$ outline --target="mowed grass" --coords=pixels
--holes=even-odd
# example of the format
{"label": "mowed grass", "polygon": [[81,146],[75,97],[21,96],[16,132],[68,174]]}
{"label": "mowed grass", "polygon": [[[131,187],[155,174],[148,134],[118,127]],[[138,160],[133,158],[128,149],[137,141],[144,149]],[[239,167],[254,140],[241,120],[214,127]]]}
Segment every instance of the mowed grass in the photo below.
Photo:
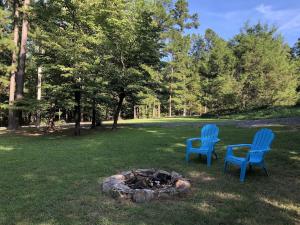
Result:
{"label": "mowed grass", "polygon": [[[199,128],[186,126],[167,128],[158,127],[136,128],[123,128],[115,132],[109,131],[96,131],[85,134],[77,138],[60,133],[42,136],[31,136],[4,134],[0,135],[0,224],[6,225],[15,224],[37,225],[56,224],[66,224],[75,225],[80,224],[127,225],[161,225],[234,224],[300,224],[300,132],[295,128],[281,127],[273,128],[276,134],[276,138],[272,150],[266,158],[270,176],[266,177],[262,170],[257,169],[247,174],[246,183],[239,183],[239,172],[237,168],[231,167],[229,174],[223,174],[223,161],[226,144],[250,142],[257,128],[238,128],[227,126],[220,126],[220,136],[222,140],[217,146],[219,160],[214,160],[211,168],[206,168],[206,161],[194,156],[188,165],[184,160],[185,149],[184,143],[186,138],[198,136]],[[146,204],[137,204],[126,201],[117,201],[102,193],[99,183],[106,177],[119,172],[135,168],[160,168],[170,171],[174,170],[183,174],[192,181],[192,193],[185,197],[174,200],[153,201]]]}
{"label": "mowed grass", "polygon": [[266,109],[254,110],[247,112],[223,116],[220,118],[227,119],[245,120],[254,119],[265,119],[280,118],[299,117],[300,115],[300,108],[299,106],[296,106],[292,107],[275,107]]}
{"label": "mowed grass", "polygon": [[[168,117],[155,118],[149,119],[150,118],[138,119],[128,119],[120,120],[119,119],[118,124],[122,125],[123,124],[151,124],[178,123],[192,123],[217,122],[228,121],[228,119],[222,119],[210,118],[212,119],[207,118],[203,118],[195,116],[196,117],[172,117],[168,118]],[[113,123],[113,121],[104,121],[103,124],[105,125],[109,125]]]}
{"label": "mowed grass", "polygon": [[[142,119],[132,119],[118,120],[118,124],[122,125],[131,124],[161,124],[178,123],[182,123],[186,124],[193,123],[222,122],[230,124],[235,120],[245,120],[268,119],[287,118],[296,117],[300,117],[300,109],[299,105],[294,107],[277,107],[265,109],[255,110],[247,112],[227,115],[220,115],[217,119],[216,117],[208,118],[198,116],[188,117],[170,117],[172,118],[165,117],[149,119],[146,118]],[[106,125],[111,125],[114,121],[104,121],[103,124]]]}

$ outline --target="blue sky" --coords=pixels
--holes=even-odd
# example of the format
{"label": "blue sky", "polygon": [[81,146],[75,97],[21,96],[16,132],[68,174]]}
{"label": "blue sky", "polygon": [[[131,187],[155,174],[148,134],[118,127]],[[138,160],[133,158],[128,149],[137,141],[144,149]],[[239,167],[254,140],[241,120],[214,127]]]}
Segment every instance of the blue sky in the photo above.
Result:
{"label": "blue sky", "polygon": [[300,36],[300,0],[188,0],[191,13],[198,13],[200,20],[200,27],[196,30],[191,31],[193,32],[203,34],[207,28],[211,28],[215,31],[222,37],[228,40],[238,33],[245,22],[248,21],[252,24],[259,21],[277,26],[279,30],[278,32],[282,33],[286,42],[292,47]]}

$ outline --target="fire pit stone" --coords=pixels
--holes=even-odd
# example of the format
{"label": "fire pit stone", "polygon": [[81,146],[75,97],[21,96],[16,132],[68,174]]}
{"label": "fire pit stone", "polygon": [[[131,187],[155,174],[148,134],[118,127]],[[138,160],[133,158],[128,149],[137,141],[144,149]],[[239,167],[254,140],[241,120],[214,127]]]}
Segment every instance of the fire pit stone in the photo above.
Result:
{"label": "fire pit stone", "polygon": [[186,194],[190,190],[191,186],[190,182],[181,175],[176,172],[172,171],[171,173],[163,170],[149,169],[136,169],[138,170],[126,171],[122,172],[118,174],[106,178],[102,184],[102,191],[109,194],[114,198],[129,199],[139,203],[147,202],[153,199],[165,198],[169,198],[176,195]]}

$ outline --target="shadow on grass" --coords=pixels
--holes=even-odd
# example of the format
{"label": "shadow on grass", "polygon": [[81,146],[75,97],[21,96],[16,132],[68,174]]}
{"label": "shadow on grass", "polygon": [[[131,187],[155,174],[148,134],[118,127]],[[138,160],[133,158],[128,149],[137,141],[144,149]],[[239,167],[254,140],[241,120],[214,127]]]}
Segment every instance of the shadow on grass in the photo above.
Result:
{"label": "shadow on grass", "polygon": [[[285,128],[276,128],[277,136],[272,150],[266,159],[271,177],[265,177],[263,171],[256,169],[248,174],[244,184],[239,183],[239,169],[231,168],[230,173],[223,174],[223,161],[226,144],[251,142],[255,129],[239,129],[231,127],[222,127],[220,136],[222,140],[217,146],[219,160],[214,160],[211,168],[206,168],[206,160],[194,156],[189,164],[185,163],[184,158],[185,151],[184,144],[186,138],[197,136],[199,130],[193,127],[159,128],[150,128],[127,128],[121,129],[116,132],[96,132],[77,138],[69,137],[64,134],[56,135],[29,137],[6,135],[0,136],[0,169],[1,173],[0,186],[0,224],[112,224],[132,225],[153,224],[167,225],[182,224],[297,224],[299,220],[299,163],[298,159],[300,146],[298,132],[285,131]],[[159,168],[171,171],[178,171],[192,180],[192,193],[185,197],[174,200],[153,201],[147,204],[136,204],[129,202],[120,202],[102,194],[99,183],[103,178],[124,170],[135,168]]]}

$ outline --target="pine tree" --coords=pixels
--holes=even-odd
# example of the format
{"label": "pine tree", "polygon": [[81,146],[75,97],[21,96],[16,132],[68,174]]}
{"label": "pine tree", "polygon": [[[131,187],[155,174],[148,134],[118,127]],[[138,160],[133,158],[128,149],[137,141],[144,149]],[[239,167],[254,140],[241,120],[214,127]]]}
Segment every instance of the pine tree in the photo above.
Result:
{"label": "pine tree", "polygon": [[251,26],[246,25],[243,29],[240,34],[236,35],[232,43],[234,50],[236,56],[239,60],[236,72],[236,78],[242,88],[240,93],[241,95],[241,105],[243,109],[247,109],[281,105],[293,105],[297,100],[297,95],[296,91],[297,83],[297,79],[290,55],[290,48],[284,44],[283,39],[280,35],[276,35],[276,28],[270,28],[266,25],[258,24]]}
{"label": "pine tree", "polygon": [[12,61],[11,66],[12,64],[12,69],[10,78],[9,99],[9,108],[8,125],[8,129],[13,130],[17,129],[16,118],[16,113],[14,108],[15,100],[16,82],[17,64],[18,56],[17,58],[17,53],[19,38],[19,28],[18,24],[19,20],[19,4],[18,0],[14,0],[13,3],[13,36],[14,48],[12,51]]}
{"label": "pine tree", "polygon": [[0,7],[0,101],[1,99],[0,109],[6,109],[8,105],[4,102],[7,102],[6,95],[7,97],[7,87],[9,83],[9,74],[13,71],[15,67],[11,66],[11,54],[9,53],[15,49],[14,44],[11,39],[10,32],[10,24],[11,24],[9,12],[3,9],[5,8],[1,6]]}
{"label": "pine tree", "polygon": [[198,54],[200,54],[199,69],[203,94],[203,103],[212,111],[219,112],[224,111],[222,112],[233,110],[238,106],[237,101],[237,97],[236,93],[239,93],[239,88],[236,80],[234,76],[236,59],[234,56],[233,52],[227,42],[221,39],[212,29],[206,30],[204,39],[199,41],[202,45],[203,50],[199,51],[198,49]]}
{"label": "pine tree", "polygon": [[175,2],[174,8],[170,12],[170,27],[166,34],[166,41],[167,45],[165,49],[169,59],[168,72],[166,75],[165,79],[169,97],[168,104],[169,102],[169,116],[172,116],[173,107],[173,103],[175,103],[175,109],[183,112],[183,115],[186,115],[187,106],[188,98],[187,94],[189,91],[187,87],[188,79],[189,74],[190,76],[190,68],[189,68],[191,57],[190,59],[189,54],[191,43],[191,39],[189,35],[185,35],[184,33],[187,29],[196,28],[199,26],[197,14],[190,15],[188,11],[188,4],[186,0],[179,0]]}
{"label": "pine tree", "polygon": [[292,49],[292,54],[293,60],[295,64],[296,70],[297,81],[298,83],[297,90],[298,100],[298,104],[300,104],[300,39],[299,37],[297,41]]}

